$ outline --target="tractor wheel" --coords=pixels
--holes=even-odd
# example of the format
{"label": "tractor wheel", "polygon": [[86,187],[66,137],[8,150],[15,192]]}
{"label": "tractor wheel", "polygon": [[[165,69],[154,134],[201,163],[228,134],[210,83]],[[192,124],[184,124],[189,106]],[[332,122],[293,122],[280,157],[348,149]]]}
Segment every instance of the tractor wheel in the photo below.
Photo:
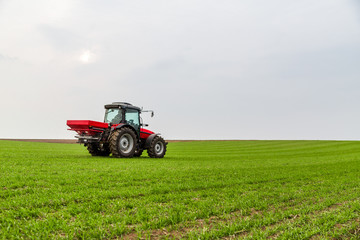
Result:
{"label": "tractor wheel", "polygon": [[87,145],[87,149],[89,153],[93,156],[109,156],[110,152],[109,147],[104,145],[102,145],[102,149],[98,143],[91,143]]}
{"label": "tractor wheel", "polygon": [[134,157],[140,157],[142,155],[143,151],[143,149],[137,149],[134,154]]}
{"label": "tractor wheel", "polygon": [[117,130],[112,133],[110,137],[110,150],[112,154],[114,157],[125,158],[130,158],[134,156],[135,151],[137,147],[137,139],[136,135],[133,130],[127,127],[123,127],[123,128]]}
{"label": "tractor wheel", "polygon": [[166,143],[162,137],[156,135],[150,144],[149,148],[147,150],[149,157],[154,158],[163,158],[166,152]]}

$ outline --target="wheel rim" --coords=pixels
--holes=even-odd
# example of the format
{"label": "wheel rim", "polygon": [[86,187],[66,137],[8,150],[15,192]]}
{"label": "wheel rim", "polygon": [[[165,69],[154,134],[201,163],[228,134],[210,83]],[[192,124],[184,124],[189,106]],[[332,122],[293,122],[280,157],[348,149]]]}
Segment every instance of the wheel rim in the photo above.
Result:
{"label": "wheel rim", "polygon": [[130,134],[126,133],[120,137],[119,145],[121,152],[125,153],[126,154],[132,151],[132,150],[134,146],[134,140],[132,136]]}
{"label": "wheel rim", "polygon": [[156,143],[155,146],[155,153],[158,155],[162,154],[164,150],[164,146],[162,142],[161,143],[160,141]]}

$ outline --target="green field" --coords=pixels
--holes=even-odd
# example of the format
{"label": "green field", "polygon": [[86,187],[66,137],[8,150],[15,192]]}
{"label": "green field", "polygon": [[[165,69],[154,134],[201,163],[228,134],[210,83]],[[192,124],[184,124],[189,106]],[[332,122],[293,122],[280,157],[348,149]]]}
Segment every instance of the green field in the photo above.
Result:
{"label": "green field", "polygon": [[147,239],[188,238],[193,239],[236,238],[323,239],[360,239],[360,142],[352,141],[205,141],[169,143],[168,152],[164,159],[151,159],[146,157],[127,159],[91,157],[82,146],[75,144],[65,144],[0,141],[0,239],[40,239],[53,238],[86,239],[126,239],[143,238]]}

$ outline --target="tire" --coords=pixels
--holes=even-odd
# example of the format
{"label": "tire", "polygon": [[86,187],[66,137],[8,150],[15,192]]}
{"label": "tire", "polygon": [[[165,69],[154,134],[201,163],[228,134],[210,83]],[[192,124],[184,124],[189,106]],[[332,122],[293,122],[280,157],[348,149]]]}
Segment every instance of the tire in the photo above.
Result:
{"label": "tire", "polygon": [[165,141],[162,137],[156,135],[150,144],[149,148],[147,150],[149,157],[154,158],[163,158],[165,154],[167,149],[166,150],[166,145],[167,145]]}
{"label": "tire", "polygon": [[110,152],[108,145],[104,144],[100,146],[100,144],[96,143],[90,143],[87,145],[87,149],[89,153],[93,156],[109,156]]}
{"label": "tire", "polygon": [[110,137],[110,150],[112,154],[113,157],[126,158],[131,158],[134,156],[136,148],[137,148],[137,139],[136,135],[132,129],[127,127],[123,127],[113,132]]}
{"label": "tire", "polygon": [[142,155],[143,151],[143,149],[137,149],[134,154],[134,157],[140,157]]}

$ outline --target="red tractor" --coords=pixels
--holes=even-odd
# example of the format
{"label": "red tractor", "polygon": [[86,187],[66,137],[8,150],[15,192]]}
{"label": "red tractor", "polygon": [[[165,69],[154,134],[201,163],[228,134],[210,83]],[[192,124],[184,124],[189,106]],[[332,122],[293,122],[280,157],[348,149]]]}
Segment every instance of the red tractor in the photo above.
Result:
{"label": "red tractor", "polygon": [[147,124],[143,124],[140,116],[141,112],[151,112],[151,116],[153,116],[153,111],[145,111],[131,104],[123,102],[113,102],[115,103],[105,105],[106,110],[105,115],[104,122],[100,122],[88,120],[68,120],[67,125],[71,128],[69,129],[77,132],[78,143],[84,144],[84,145],[92,156],[109,156],[111,153],[113,157],[127,158],[140,157],[144,149],[146,149],[150,158],[163,158],[166,152],[167,142],[160,136],[149,130],[142,128],[148,126]]}

